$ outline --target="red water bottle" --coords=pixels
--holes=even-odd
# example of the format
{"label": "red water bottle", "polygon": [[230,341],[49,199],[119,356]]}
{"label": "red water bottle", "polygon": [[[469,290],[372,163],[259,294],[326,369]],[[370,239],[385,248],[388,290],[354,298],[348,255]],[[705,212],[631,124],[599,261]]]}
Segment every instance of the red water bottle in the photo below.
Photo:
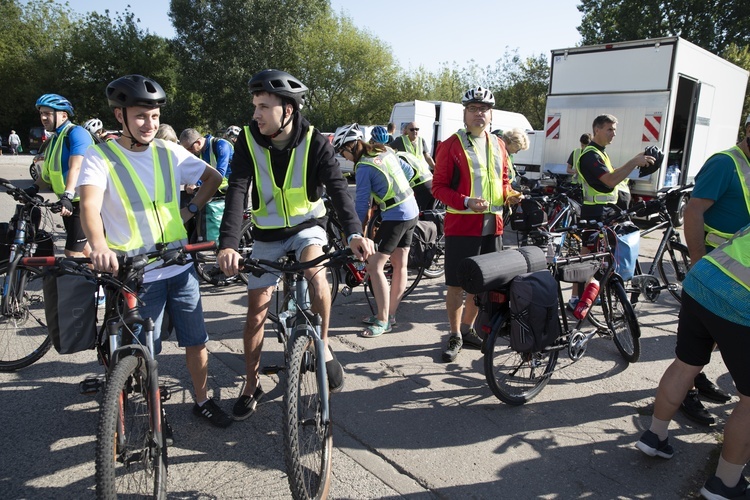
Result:
{"label": "red water bottle", "polygon": [[585,318],[591,306],[596,299],[600,288],[599,283],[595,278],[591,278],[591,280],[587,285],[574,311],[574,315],[577,319],[581,320]]}

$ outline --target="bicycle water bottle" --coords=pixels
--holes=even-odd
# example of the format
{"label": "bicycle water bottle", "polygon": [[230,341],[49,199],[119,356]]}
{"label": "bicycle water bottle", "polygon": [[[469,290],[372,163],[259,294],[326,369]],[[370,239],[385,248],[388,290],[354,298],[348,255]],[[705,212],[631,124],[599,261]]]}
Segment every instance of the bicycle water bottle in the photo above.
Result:
{"label": "bicycle water bottle", "polygon": [[596,299],[600,288],[599,283],[596,279],[592,278],[586,287],[574,311],[574,315],[579,321],[585,318],[591,306]]}

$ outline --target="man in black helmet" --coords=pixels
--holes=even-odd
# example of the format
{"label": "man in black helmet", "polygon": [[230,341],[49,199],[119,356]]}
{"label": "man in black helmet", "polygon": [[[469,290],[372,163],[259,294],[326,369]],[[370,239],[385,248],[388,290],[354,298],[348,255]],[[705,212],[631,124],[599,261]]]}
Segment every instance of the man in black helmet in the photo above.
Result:
{"label": "man in black helmet", "polygon": [[[118,270],[117,255],[137,255],[156,250],[159,246],[180,247],[188,242],[184,223],[195,215],[217,190],[222,178],[215,169],[177,144],[155,138],[160,123],[160,109],[166,102],[166,95],[157,82],[139,75],[128,75],[110,83],[106,91],[109,104],[123,130],[122,137],[88,148],[77,185],[81,198],[83,226],[92,248],[90,256],[96,270],[114,273]],[[193,413],[218,427],[227,427],[233,421],[207,394],[207,337],[198,282],[192,263],[162,267],[157,262],[147,267],[139,297],[144,301],[140,308],[141,316],[154,319],[154,355],[161,351],[160,335],[165,309],[169,312],[179,345],[186,348],[186,363],[196,392]],[[180,209],[179,184],[194,184],[201,180],[203,187],[185,208]],[[165,432],[168,440],[172,430],[167,426]]]}
{"label": "man in black helmet", "polygon": [[[322,254],[322,246],[327,245],[325,209],[321,196],[324,189],[332,200],[354,253],[363,259],[374,253],[373,242],[360,234],[361,225],[331,144],[299,112],[308,89],[298,80],[286,72],[268,69],[254,75],[249,82],[254,107],[253,120],[240,134],[235,146],[220,233],[218,261],[222,271],[229,276],[238,274],[241,255],[237,251],[248,188],[254,225],[252,258],[275,260],[294,250],[300,262],[312,260]],[[248,275],[248,312],[243,334],[247,383],[233,410],[234,418],[240,421],[250,416],[264,393],[259,384],[259,370],[264,324],[277,277],[270,273],[260,277]],[[326,344],[330,309],[330,292],[325,273],[316,268],[306,272],[312,298],[312,309],[322,316],[321,334]],[[329,348],[325,355],[331,392],[339,392],[343,387],[343,369]]]}

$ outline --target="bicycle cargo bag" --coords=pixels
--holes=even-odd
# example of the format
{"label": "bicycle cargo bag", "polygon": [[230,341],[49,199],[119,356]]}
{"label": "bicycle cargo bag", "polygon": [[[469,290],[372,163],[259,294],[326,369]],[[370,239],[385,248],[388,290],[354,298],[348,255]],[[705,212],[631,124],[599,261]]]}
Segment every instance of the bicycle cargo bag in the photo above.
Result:
{"label": "bicycle cargo bag", "polygon": [[538,352],[555,342],[561,331],[558,314],[557,282],[549,271],[544,270],[517,276],[511,283],[509,292],[510,300],[510,345],[513,350],[525,353]]}
{"label": "bicycle cargo bag", "polygon": [[43,288],[47,326],[55,348],[59,354],[71,354],[93,348],[96,340],[96,328],[97,306],[95,297],[98,285],[82,276],[68,275],[55,276],[47,274],[44,278]]}
{"label": "bicycle cargo bag", "polygon": [[218,244],[220,227],[225,207],[225,200],[222,198],[208,202],[203,209],[204,213],[205,233],[204,231],[206,241],[214,241]]}
{"label": "bicycle cargo bag", "polygon": [[541,248],[531,246],[520,249],[511,249],[500,252],[493,252],[464,259],[459,263],[457,271],[460,286],[468,293],[477,294],[485,291],[496,290],[507,286],[514,278],[520,274],[546,269],[546,254]]}
{"label": "bicycle cargo bag", "polygon": [[631,222],[627,222],[617,226],[615,230],[616,237],[615,256],[615,271],[626,281],[632,279],[634,274],[639,252],[640,234],[639,228]]}
{"label": "bicycle cargo bag", "polygon": [[518,231],[530,231],[547,223],[547,215],[541,203],[536,200],[525,198],[516,207],[515,211],[511,216],[511,229]]}
{"label": "bicycle cargo bag", "polygon": [[419,220],[414,229],[411,246],[408,257],[407,267],[413,269],[421,267],[429,267],[432,263],[436,251],[437,229],[435,222]]}

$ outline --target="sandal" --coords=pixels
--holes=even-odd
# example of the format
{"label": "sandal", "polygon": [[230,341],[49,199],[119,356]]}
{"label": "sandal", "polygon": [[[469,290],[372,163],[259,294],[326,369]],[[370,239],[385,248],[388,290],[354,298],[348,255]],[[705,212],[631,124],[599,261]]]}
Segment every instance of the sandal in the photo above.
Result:
{"label": "sandal", "polygon": [[391,325],[386,322],[381,322],[375,319],[375,322],[367,327],[361,332],[360,332],[359,336],[365,338],[373,338],[378,337],[382,335],[391,331]]}
{"label": "sandal", "polygon": [[[371,315],[373,316],[365,317],[362,319],[362,323],[369,325],[373,325],[378,320],[376,315]],[[390,315],[392,316],[389,316],[389,324],[391,327],[396,326],[397,322],[395,316]]]}

